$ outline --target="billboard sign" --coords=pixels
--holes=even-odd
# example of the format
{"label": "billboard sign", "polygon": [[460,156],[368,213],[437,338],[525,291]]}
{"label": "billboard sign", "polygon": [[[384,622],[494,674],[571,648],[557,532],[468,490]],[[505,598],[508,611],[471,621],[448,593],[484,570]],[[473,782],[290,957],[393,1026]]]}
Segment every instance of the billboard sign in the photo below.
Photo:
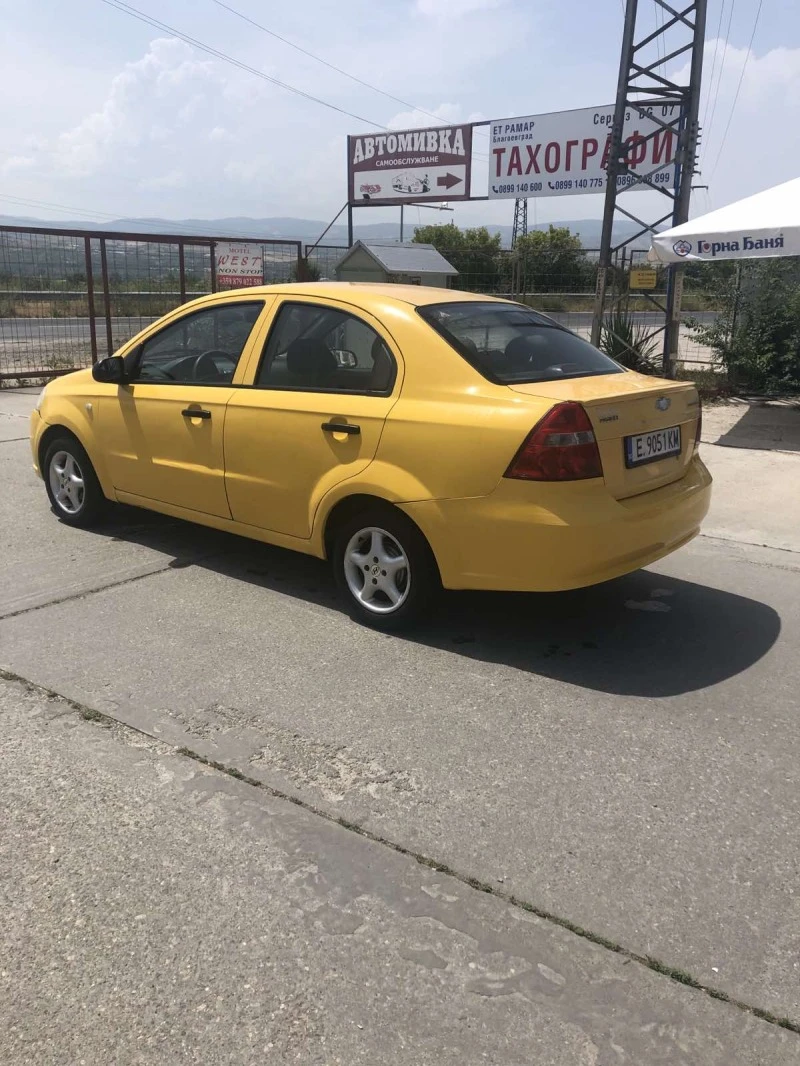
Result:
{"label": "billboard sign", "polygon": [[262,245],[254,243],[215,242],[215,262],[217,285],[219,289],[244,287],[264,284],[263,254]]}
{"label": "billboard sign", "polygon": [[[491,121],[490,126],[490,153],[488,195],[490,199],[539,197],[604,193],[614,111],[614,104],[600,107]],[[650,178],[654,184],[672,187],[674,182],[674,159],[677,142],[676,128],[664,129],[656,121],[629,109],[625,118],[622,137],[628,145],[627,165],[637,174],[664,167]],[[646,105],[646,111],[661,122],[678,124],[679,104],[654,100]],[[636,180],[632,175],[625,174],[618,177],[618,188],[622,190]],[[648,190],[649,185],[637,184],[632,189]]]}
{"label": "billboard sign", "polygon": [[440,201],[470,199],[472,140],[472,125],[461,125],[437,128],[408,130],[348,137],[348,195],[350,204],[396,204],[423,200]]}

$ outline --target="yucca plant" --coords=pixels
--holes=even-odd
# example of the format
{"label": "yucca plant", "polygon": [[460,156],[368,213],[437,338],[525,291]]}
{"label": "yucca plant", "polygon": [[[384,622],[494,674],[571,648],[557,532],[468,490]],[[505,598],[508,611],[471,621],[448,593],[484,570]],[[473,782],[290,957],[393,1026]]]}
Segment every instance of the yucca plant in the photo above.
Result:
{"label": "yucca plant", "polygon": [[656,358],[658,345],[657,340],[650,332],[646,325],[636,322],[634,314],[619,307],[605,317],[601,331],[600,348],[608,356],[629,369],[644,373],[656,373],[658,369]]}

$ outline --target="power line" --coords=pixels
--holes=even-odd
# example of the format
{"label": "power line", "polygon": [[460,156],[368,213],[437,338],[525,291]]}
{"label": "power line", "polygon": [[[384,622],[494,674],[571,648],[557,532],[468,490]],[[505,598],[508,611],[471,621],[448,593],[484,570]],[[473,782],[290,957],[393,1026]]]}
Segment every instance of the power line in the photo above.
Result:
{"label": "power line", "polygon": [[120,0],[101,0],[105,4],[152,26],[157,29],[167,32],[189,44],[211,55],[292,93],[351,118],[382,130],[389,130],[386,126],[360,116],[267,74],[160,21],[145,14]]}
{"label": "power line", "polygon": [[735,4],[736,0],[731,0],[731,4],[725,38],[725,43],[722,55],[718,77],[716,90],[713,101],[708,126],[705,132],[705,143],[708,144],[710,140],[710,135],[713,123],[723,75],[730,37],[730,33]]}
{"label": "power line", "polygon": [[717,30],[715,38],[715,43],[708,91],[706,99],[701,128],[705,131],[706,118],[708,114],[710,104],[719,47],[719,43],[723,18],[726,4],[726,0],[722,0]]}
{"label": "power line", "polygon": [[92,211],[67,205],[19,197],[0,192],[0,202],[10,203],[20,206],[63,210],[71,212],[77,215],[84,216],[87,220],[98,221],[103,217],[109,220],[120,219],[121,216],[99,211]]}
{"label": "power line", "polygon": [[405,107],[418,112],[434,119],[438,122],[442,121],[440,117],[416,105],[397,97],[335,65],[297,44],[291,41],[229,5],[222,0],[211,0],[218,6],[290,47],[356,83],[377,93]]}
{"label": "power line", "polygon": [[758,6],[745,58],[734,98],[716,158],[709,177],[709,183],[715,171],[720,159],[738,100],[748,62],[752,51],[752,47],[758,24],[762,8],[763,0],[759,0]]}
{"label": "power line", "polygon": [[[360,85],[373,91],[411,110],[427,116],[439,123],[443,121],[442,117],[431,112],[415,104],[397,97],[339,67],[272,30],[229,5],[222,0],[211,0],[218,6],[251,25],[328,68]],[[476,132],[484,136],[488,136],[488,131],[480,127]],[[476,153],[477,158],[487,159],[490,157]]]}
{"label": "power line", "polygon": [[662,31],[663,29],[664,16],[658,0],[653,0],[656,27],[659,33],[655,40],[657,54],[659,58],[659,62],[663,63],[665,52],[664,47],[665,43]]}
{"label": "power line", "polygon": [[[365,118],[269,75],[193,37],[139,11],[122,0],[101,0],[107,5],[165,32],[169,33],[192,46],[258,77],[268,82],[320,105],[379,129],[391,132],[390,128],[385,125]],[[488,156],[475,153],[478,158],[488,159]],[[442,122],[441,118],[436,117],[438,122]],[[404,106],[414,106],[405,103]]]}

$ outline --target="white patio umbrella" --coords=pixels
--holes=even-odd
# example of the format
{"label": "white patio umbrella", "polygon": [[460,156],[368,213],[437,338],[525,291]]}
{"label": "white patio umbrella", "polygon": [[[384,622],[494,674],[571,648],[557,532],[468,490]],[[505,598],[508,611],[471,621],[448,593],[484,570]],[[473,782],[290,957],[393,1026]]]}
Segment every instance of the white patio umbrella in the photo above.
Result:
{"label": "white patio umbrella", "polygon": [[800,178],[796,178],[699,217],[654,236],[648,258],[653,262],[675,263],[690,261],[708,262],[717,259],[738,259],[800,255]]}

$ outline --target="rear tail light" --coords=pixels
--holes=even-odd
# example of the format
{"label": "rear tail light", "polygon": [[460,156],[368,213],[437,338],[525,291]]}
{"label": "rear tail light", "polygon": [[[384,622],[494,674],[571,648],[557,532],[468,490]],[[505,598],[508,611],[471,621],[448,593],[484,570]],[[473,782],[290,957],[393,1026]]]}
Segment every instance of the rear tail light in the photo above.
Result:
{"label": "rear tail light", "polygon": [[503,475],[508,478],[543,481],[568,481],[602,477],[603,473],[599,451],[591,423],[584,408],[577,402],[564,402],[556,406],[535,426]]}
{"label": "rear tail light", "polygon": [[697,424],[694,447],[696,451],[699,447],[701,442],[702,428],[702,400],[698,397],[698,407]]}

